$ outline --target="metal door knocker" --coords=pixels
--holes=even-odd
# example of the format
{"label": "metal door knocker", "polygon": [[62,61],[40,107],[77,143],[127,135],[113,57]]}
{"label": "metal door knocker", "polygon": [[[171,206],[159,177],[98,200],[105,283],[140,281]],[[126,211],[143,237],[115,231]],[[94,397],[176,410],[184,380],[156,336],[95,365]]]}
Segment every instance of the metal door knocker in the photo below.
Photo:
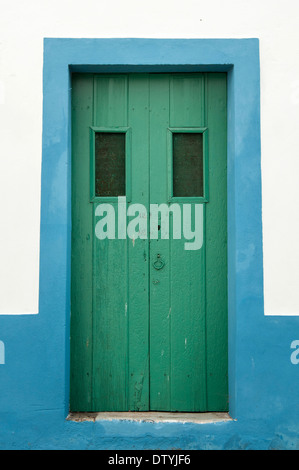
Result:
{"label": "metal door knocker", "polygon": [[165,265],[165,263],[161,257],[161,255],[159,254],[157,254],[157,257],[153,264],[154,268],[157,270],[161,270]]}

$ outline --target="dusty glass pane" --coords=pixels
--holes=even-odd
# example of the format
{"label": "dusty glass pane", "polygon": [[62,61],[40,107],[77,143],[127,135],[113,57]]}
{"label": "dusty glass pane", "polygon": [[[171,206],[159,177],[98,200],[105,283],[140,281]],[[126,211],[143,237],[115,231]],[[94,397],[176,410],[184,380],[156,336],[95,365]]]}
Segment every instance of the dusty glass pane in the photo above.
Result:
{"label": "dusty glass pane", "polygon": [[95,196],[121,196],[125,195],[125,133],[117,133],[97,132],[95,135]]}
{"label": "dusty glass pane", "polygon": [[173,133],[173,196],[178,197],[203,197],[203,133]]}

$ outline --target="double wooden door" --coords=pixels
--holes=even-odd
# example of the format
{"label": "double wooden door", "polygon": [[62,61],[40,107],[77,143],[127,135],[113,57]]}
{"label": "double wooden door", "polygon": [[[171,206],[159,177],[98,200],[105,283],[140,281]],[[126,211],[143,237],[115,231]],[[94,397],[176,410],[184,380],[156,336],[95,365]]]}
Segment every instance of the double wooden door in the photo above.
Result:
{"label": "double wooden door", "polygon": [[180,74],[74,74],[72,82],[72,256],[71,317],[71,411],[146,411],[150,410],[192,412],[227,410],[227,279],[226,144],[226,75],[221,73]]}

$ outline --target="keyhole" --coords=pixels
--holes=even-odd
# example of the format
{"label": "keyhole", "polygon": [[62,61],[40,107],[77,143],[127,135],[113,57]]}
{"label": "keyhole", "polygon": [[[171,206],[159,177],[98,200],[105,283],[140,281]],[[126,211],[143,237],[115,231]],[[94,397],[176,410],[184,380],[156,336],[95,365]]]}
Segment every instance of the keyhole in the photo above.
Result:
{"label": "keyhole", "polygon": [[158,230],[160,230],[160,225],[158,225]]}

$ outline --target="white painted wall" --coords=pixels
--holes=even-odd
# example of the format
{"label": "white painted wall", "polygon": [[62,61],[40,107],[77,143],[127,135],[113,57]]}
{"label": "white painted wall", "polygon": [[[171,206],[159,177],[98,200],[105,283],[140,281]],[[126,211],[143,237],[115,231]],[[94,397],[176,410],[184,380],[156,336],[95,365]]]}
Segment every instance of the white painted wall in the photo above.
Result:
{"label": "white painted wall", "polygon": [[40,183],[42,119],[42,58],[44,37],[137,37],[160,38],[260,38],[261,51],[262,160],[265,294],[265,314],[299,315],[299,209],[299,151],[298,138],[299,130],[299,0],[203,0],[153,0],[146,2],[139,0],[83,0],[0,0],[0,209],[1,219],[0,242],[0,314],[38,313]]}

